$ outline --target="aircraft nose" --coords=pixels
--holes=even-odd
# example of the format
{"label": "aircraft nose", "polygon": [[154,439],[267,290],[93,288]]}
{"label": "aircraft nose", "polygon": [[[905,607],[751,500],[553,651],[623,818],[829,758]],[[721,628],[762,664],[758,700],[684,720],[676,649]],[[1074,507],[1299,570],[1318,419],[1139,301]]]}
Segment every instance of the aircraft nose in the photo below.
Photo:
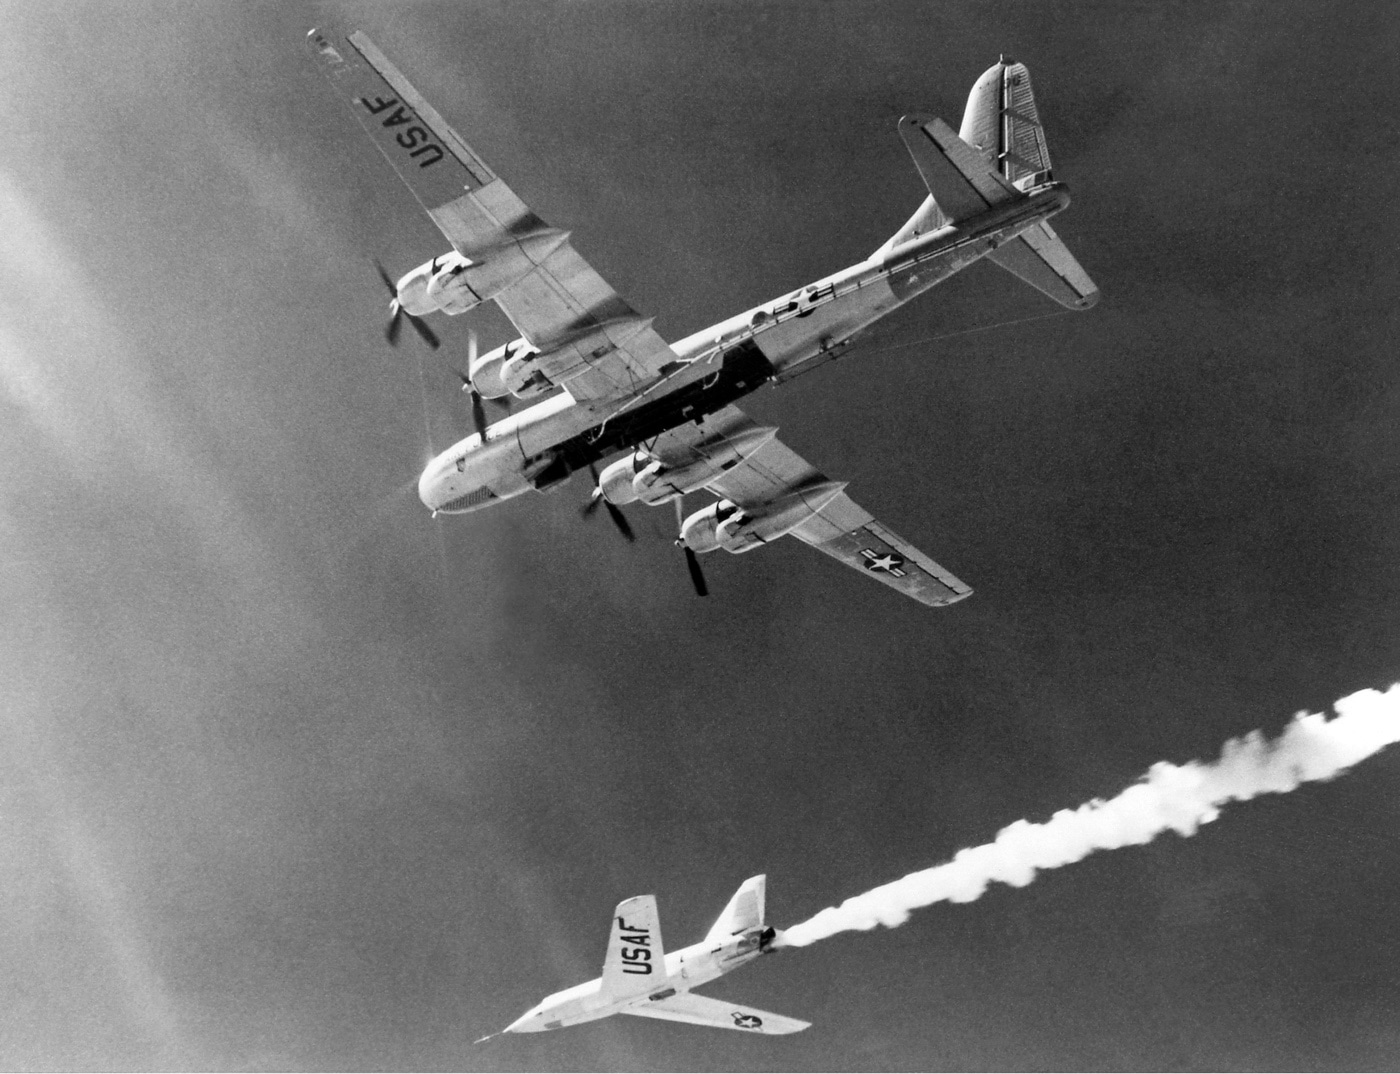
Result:
{"label": "aircraft nose", "polygon": [[541,1032],[544,1027],[538,1016],[538,1012],[533,1010],[526,1013],[501,1032],[512,1033]]}
{"label": "aircraft nose", "polygon": [[438,506],[438,487],[443,468],[443,461],[439,458],[431,461],[426,467],[420,476],[418,483],[418,492],[421,502],[431,510],[436,510]]}

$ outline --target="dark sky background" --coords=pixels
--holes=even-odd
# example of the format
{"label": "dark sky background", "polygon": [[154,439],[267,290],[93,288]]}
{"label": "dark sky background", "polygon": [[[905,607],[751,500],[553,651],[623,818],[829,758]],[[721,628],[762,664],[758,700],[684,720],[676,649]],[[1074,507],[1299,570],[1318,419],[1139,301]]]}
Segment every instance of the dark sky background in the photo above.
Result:
{"label": "dark sky background", "polygon": [[[0,1067],[8,1069],[1394,1069],[1400,1061],[1400,750],[1381,754],[1339,780],[1233,807],[1197,835],[1097,856],[971,904],[929,908],[899,929],[841,935],[730,977],[708,991],[815,1022],[802,1036],[766,1039],[631,1018],[471,1047],[548,993],[597,975],[615,902],[654,891],[671,947],[697,941],[744,877],[768,872],[770,918],[780,926],[990,838],[1006,824],[1119,792],[1155,761],[1213,757],[1225,739],[1400,677],[1400,384],[1396,370],[1400,11],[1388,3],[791,3],[29,4],[0,7],[0,388]],[[894,127],[904,111],[933,111],[957,126],[970,84],[1002,52],[1030,65],[1054,163],[1075,202],[1054,224],[1105,293],[1096,310],[902,346],[1058,309],[993,266],[980,264],[873,328],[863,353],[745,405],[883,519],[977,589],[948,611],[923,608],[791,541],[744,557],[708,556],[711,600],[692,598],[667,511],[630,510],[639,543],[578,517],[585,481],[465,518],[431,520],[413,491],[422,463],[471,427],[452,374],[474,325],[490,347],[511,338],[495,309],[437,323],[445,350],[384,346],[385,299],[369,259],[401,273],[446,247],[304,52],[306,30],[363,27],[502,177],[672,339],[863,258],[900,225],[925,193]]]}

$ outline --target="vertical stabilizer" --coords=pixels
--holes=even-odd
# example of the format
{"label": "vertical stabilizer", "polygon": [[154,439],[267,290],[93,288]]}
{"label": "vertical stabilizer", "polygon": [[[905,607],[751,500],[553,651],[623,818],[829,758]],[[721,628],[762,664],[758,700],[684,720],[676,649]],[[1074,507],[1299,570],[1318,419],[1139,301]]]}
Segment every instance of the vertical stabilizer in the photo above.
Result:
{"label": "vertical stabilizer", "polygon": [[617,906],[613,918],[609,942],[601,979],[601,988],[604,995],[615,1000],[639,995],[663,986],[666,979],[664,951],[655,896],[647,895],[624,900]]}
{"label": "vertical stabilizer", "polygon": [[1050,180],[1051,165],[1043,127],[1040,121],[1029,74],[1024,64],[1009,62],[1004,58],[982,74],[970,92],[960,132],[961,139],[981,152],[995,170],[1010,183],[1019,184],[1024,180],[1033,180],[1037,184]]}
{"label": "vertical stabilizer", "polygon": [[731,899],[720,916],[705,937],[705,943],[720,942],[734,935],[762,926],[765,920],[765,902],[766,874],[761,874],[746,880]]}

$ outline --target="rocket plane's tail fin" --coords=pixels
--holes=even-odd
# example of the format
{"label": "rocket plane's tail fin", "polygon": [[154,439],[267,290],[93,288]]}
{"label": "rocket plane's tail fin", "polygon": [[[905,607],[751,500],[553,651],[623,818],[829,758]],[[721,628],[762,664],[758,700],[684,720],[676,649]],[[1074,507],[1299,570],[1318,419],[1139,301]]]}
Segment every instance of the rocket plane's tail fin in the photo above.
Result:
{"label": "rocket plane's tail fin", "polygon": [[602,993],[613,999],[623,999],[643,994],[665,984],[666,977],[665,957],[655,896],[647,895],[625,900],[618,905],[614,913],[608,947],[601,978]]}
{"label": "rocket plane's tail fin", "polygon": [[745,881],[732,897],[722,913],[707,934],[704,943],[727,941],[733,935],[763,926],[765,919],[766,874],[761,874]]}

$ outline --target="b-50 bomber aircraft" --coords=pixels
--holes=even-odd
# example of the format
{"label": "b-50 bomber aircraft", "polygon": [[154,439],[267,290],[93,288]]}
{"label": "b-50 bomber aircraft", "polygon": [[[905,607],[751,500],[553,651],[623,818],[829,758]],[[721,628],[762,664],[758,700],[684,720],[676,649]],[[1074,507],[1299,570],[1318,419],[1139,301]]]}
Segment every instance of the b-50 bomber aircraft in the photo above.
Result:
{"label": "b-50 bomber aircraft", "polygon": [[809,1027],[811,1023],[691,993],[691,989],[713,980],[773,950],[774,929],[765,925],[765,875],[758,875],[744,882],[701,943],[667,954],[663,947],[655,897],[647,894],[622,901],[616,909],[601,977],[547,997],[501,1032],[525,1033],[552,1030],[620,1013],[772,1035],[795,1033]]}
{"label": "b-50 bomber aircraft", "polygon": [[[1097,301],[1099,291],[1046,221],[1069,204],[1068,190],[1054,177],[1026,66],[1001,59],[976,80],[958,133],[931,115],[907,114],[897,126],[929,193],[914,215],[866,260],[669,345],[573,248],[569,233],[547,225],[500,180],[361,31],[337,38],[313,29],[308,42],[324,73],[453,247],[392,283],[391,335],[405,317],[431,343],[436,339],[421,318],[436,311],[456,316],[493,299],[519,332],[519,338],[471,359],[468,372],[476,431],[430,461],[417,484],[421,500],[433,513],[466,513],[533,490],[547,490],[618,452],[628,452],[596,476],[592,507],[602,502],[625,535],[632,536],[619,505],[675,503],[679,535],[697,592],[706,593],[696,552],[746,552],[787,533],[930,606],[947,605],[970,594],[970,588],[846,496],[846,483],[830,479],[738,409],[734,402],[766,383],[779,383],[839,355],[859,330],[984,256],[1066,307],[1085,310]],[[533,404],[488,426],[480,400],[511,397]],[[682,520],[681,497],[703,489],[720,499]]]}

